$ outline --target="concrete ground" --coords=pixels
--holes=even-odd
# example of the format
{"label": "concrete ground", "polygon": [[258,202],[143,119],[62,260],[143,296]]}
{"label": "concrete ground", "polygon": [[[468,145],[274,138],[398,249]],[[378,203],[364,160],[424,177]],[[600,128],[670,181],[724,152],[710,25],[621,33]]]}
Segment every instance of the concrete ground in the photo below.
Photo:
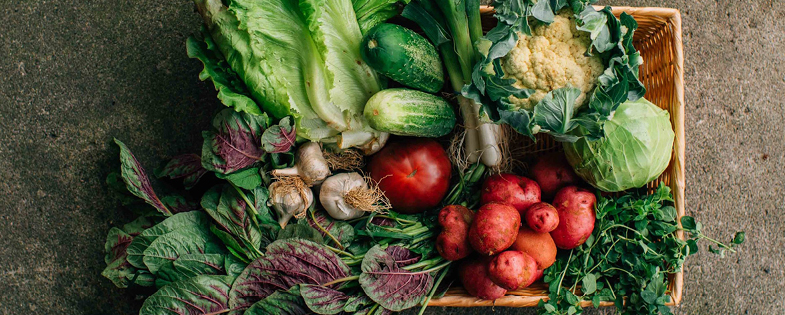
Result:
{"label": "concrete ground", "polygon": [[[139,293],[117,289],[99,274],[103,268],[103,245],[108,228],[128,222],[132,215],[116,208],[103,181],[109,170],[118,166],[116,149],[110,144],[114,136],[125,141],[149,170],[174,154],[200,151],[200,134],[219,105],[212,86],[199,81],[200,62],[186,58],[185,38],[198,30],[200,22],[189,1],[29,0],[4,4],[0,9],[0,244],[0,314],[135,314],[142,301]],[[605,1],[617,5],[679,7],[684,24],[687,151],[687,211],[705,224],[707,233],[725,240],[736,230],[747,231],[747,241],[738,254],[721,259],[703,251],[687,260],[684,304],[674,310],[678,314],[780,314],[785,305],[785,159],[785,103],[780,98],[785,88],[785,1],[779,0],[714,0],[634,1]],[[490,309],[458,309],[430,308],[429,314],[486,314]],[[534,314],[533,310],[495,308],[496,314]]]}

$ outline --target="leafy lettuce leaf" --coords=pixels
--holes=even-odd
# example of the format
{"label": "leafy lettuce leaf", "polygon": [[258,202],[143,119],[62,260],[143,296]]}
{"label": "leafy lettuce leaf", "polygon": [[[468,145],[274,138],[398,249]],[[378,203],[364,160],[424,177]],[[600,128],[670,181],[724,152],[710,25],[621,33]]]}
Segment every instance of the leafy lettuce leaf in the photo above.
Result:
{"label": "leafy lettuce leaf", "polygon": [[203,63],[204,69],[200,72],[199,77],[201,81],[211,80],[218,92],[218,97],[224,105],[230,107],[239,112],[246,112],[250,114],[261,115],[262,111],[251,97],[245,85],[228,65],[221,55],[212,39],[203,27],[202,31],[204,39],[201,41],[192,36],[187,39],[187,52],[189,57],[198,59]]}
{"label": "leafy lettuce leaf", "polygon": [[412,0],[353,0],[352,4],[362,33],[364,34],[372,28],[399,14],[401,7],[409,3]]}
{"label": "leafy lettuce leaf", "polygon": [[[317,140],[336,135],[337,131],[331,128],[311,109],[306,87],[306,73],[309,65],[315,68],[320,68],[319,60],[312,60],[313,51],[308,30],[302,19],[297,2],[288,0],[242,1],[233,1],[231,8],[224,6],[221,0],[193,0],[205,21],[210,36],[228,64],[246,85],[253,99],[268,113],[277,118],[292,115],[298,123],[300,135],[311,140]],[[310,60],[317,64],[307,64]]]}
{"label": "leafy lettuce leaf", "polygon": [[206,23],[210,36],[230,67],[248,87],[251,97],[267,112],[279,119],[292,115],[298,136],[315,141],[336,142],[343,147],[362,145],[378,137],[378,133],[367,126],[362,113],[366,101],[381,88],[380,79],[359,56],[359,46],[362,35],[351,0],[235,0],[226,5],[220,0],[194,0]]}

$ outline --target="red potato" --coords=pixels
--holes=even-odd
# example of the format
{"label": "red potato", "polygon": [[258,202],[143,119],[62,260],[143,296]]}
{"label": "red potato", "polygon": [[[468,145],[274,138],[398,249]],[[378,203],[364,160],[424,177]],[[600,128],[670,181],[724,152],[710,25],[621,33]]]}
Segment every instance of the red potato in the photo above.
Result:
{"label": "red potato", "polygon": [[548,233],[554,230],[559,225],[559,219],[557,210],[550,204],[543,202],[532,205],[527,211],[525,217],[525,221],[530,228],[536,232],[541,233]]}
{"label": "red potato", "polygon": [[516,240],[510,249],[525,252],[534,258],[538,265],[538,269],[544,270],[552,265],[556,261],[557,248],[550,234],[546,233],[538,233],[525,226],[522,226],[519,231]]}
{"label": "red potato", "polygon": [[533,166],[530,173],[531,177],[539,184],[542,195],[542,199],[550,201],[560,189],[566,186],[576,184],[581,182],[581,180],[574,171],[568,162],[565,156],[562,152],[557,152],[541,157]]}
{"label": "red potato", "polygon": [[529,285],[536,275],[537,269],[537,263],[531,256],[526,253],[519,251],[512,251],[508,250],[501,253],[491,259],[488,269],[490,279],[496,284],[504,289],[511,290],[522,289]]}
{"label": "red potato", "polygon": [[473,251],[468,240],[468,232],[475,213],[462,205],[449,205],[440,210],[438,217],[438,222],[443,228],[436,241],[436,248],[440,255],[447,260],[454,261],[462,259],[470,255]]}
{"label": "red potato", "polygon": [[508,204],[517,209],[522,217],[530,206],[541,201],[541,194],[539,185],[534,181],[528,178],[511,174],[498,174],[489,177],[483,182],[481,194],[481,204],[493,202]]}
{"label": "red potato", "polygon": [[485,257],[483,258],[478,258],[462,261],[459,267],[458,273],[460,280],[467,292],[471,295],[482,299],[493,300],[502,297],[506,294],[507,290],[497,285],[489,278],[488,269],[489,258]]}
{"label": "red potato", "polygon": [[557,247],[564,249],[572,249],[583,244],[593,231],[596,218],[596,214],[594,208],[596,201],[595,195],[589,191],[575,186],[569,186],[560,190],[555,197],[553,205],[557,208],[559,219],[559,224],[557,228],[550,233]]}
{"label": "red potato", "polygon": [[544,275],[544,270],[540,269],[537,269],[528,283],[525,287],[527,287],[534,283],[535,282],[542,279]]}
{"label": "red potato", "polygon": [[517,210],[509,205],[497,203],[489,203],[480,207],[475,216],[470,227],[468,236],[471,246],[478,252],[485,255],[493,255],[502,251],[511,246],[516,239],[517,233],[521,225],[521,218]]}

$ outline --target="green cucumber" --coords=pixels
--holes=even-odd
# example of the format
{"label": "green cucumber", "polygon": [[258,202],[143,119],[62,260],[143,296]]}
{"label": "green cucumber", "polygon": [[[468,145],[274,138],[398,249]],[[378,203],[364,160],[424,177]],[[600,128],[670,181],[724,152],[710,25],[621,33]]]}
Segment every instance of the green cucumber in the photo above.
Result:
{"label": "green cucumber", "polygon": [[456,123],[456,116],[450,104],[441,97],[415,90],[400,88],[381,90],[371,97],[364,108],[364,115],[370,126],[376,130],[387,132],[394,135],[424,137],[440,137],[450,133]]}
{"label": "green cucumber", "polygon": [[444,86],[444,75],[441,60],[434,46],[423,37],[413,31],[399,25],[384,23],[373,28],[365,35],[361,44],[361,55],[363,59],[371,68],[397,82],[409,87],[432,93],[438,92]]}

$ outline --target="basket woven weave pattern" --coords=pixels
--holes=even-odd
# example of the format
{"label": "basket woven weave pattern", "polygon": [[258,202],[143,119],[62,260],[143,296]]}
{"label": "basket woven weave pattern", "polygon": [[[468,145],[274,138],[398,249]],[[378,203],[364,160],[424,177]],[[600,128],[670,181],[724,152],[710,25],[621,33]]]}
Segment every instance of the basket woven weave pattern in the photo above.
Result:
{"label": "basket woven weave pattern", "polygon": [[[661,181],[670,186],[673,191],[676,208],[680,219],[685,213],[685,200],[684,196],[685,182],[684,94],[683,85],[683,55],[681,33],[681,18],[678,10],[665,8],[651,8],[613,7],[613,13],[618,16],[624,11],[636,18],[639,26],[633,38],[633,44],[640,52],[644,62],[640,69],[640,77],[647,90],[645,97],[651,102],[668,111],[676,134],[671,162],[659,179],[648,184],[649,192],[653,191]],[[430,300],[429,306],[441,306],[464,307],[487,306],[526,307],[536,306],[540,299],[547,299],[547,286],[543,283],[537,283],[523,290],[509,291],[506,296],[493,301],[478,299],[471,296],[461,287],[451,288],[443,298]],[[670,276],[668,288],[672,298],[670,305],[678,305],[682,299],[683,271]],[[561,151],[561,146],[549,137],[537,136],[538,140],[533,146],[533,152]],[[494,27],[496,23],[491,7],[482,7],[483,27],[486,31]],[[603,306],[614,305],[609,302],[602,302]],[[591,302],[584,302],[584,306],[590,306]],[[680,232],[679,237],[685,237]]]}

